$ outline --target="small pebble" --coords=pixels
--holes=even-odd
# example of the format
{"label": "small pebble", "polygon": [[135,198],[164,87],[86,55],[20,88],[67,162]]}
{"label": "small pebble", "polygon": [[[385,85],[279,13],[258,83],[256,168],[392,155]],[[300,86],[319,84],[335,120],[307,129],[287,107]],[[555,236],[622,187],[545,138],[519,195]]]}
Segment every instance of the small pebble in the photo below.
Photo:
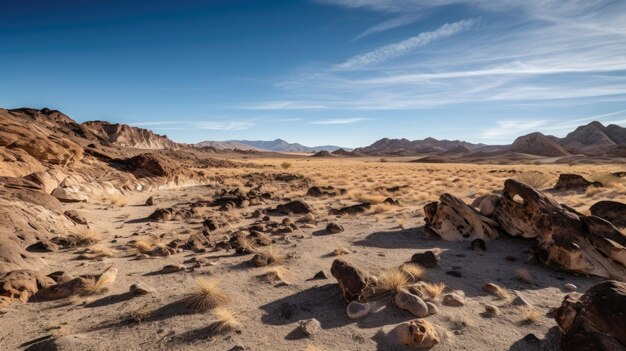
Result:
{"label": "small pebble", "polygon": [[573,292],[577,290],[577,286],[571,283],[567,283],[563,286],[566,291]]}

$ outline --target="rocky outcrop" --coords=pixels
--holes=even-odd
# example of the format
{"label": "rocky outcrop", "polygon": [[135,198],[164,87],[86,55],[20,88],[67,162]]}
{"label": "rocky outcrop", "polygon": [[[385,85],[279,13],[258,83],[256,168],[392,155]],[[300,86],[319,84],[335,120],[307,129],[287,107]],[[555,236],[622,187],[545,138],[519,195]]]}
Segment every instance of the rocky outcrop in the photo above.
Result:
{"label": "rocky outcrop", "polygon": [[555,312],[555,319],[560,327],[565,333],[562,339],[561,348],[565,351],[609,351],[626,349],[626,298],[626,284],[618,281],[604,281],[592,287],[581,297],[577,301],[572,295],[567,295],[559,308]]}
{"label": "rocky outcrop", "polygon": [[608,222],[596,217],[581,216],[527,185],[517,181],[510,179],[505,182],[505,188],[494,213],[494,217],[508,234],[537,240],[537,257],[547,265],[560,269],[581,273],[626,280],[626,249],[622,246],[626,244],[626,237],[618,230]]}
{"label": "rocky outcrop", "polygon": [[558,138],[546,136],[541,133],[537,132],[522,136],[517,138],[513,143],[510,150],[513,152],[524,153],[535,155],[550,157],[557,157],[569,155],[569,153],[559,145]]}
{"label": "rocky outcrop", "polygon": [[32,110],[28,109],[10,110],[0,109],[0,158],[3,162],[0,168],[0,176],[23,176],[31,173],[44,171],[52,165],[66,166],[80,161],[84,155],[82,147],[73,141],[58,134],[55,129],[62,127],[58,123],[67,123],[67,127],[76,125],[71,119],[57,111],[47,110]]}
{"label": "rocky outcrop", "polygon": [[439,201],[425,205],[425,230],[433,232],[447,240],[470,240],[496,237],[499,228],[507,234],[536,240],[535,254],[540,261],[547,265],[557,269],[626,281],[626,236],[607,220],[594,216],[584,216],[565,206],[558,203],[551,198],[529,186],[513,179],[507,179],[501,196],[491,196],[483,198],[483,202],[488,200],[489,206],[478,204],[482,208],[489,209],[489,213],[483,213],[468,206],[459,199],[444,193]]}
{"label": "rocky outcrop", "polygon": [[597,187],[602,187],[603,185],[599,182],[592,182],[579,175],[575,174],[560,174],[558,180],[553,189],[559,191],[586,191],[588,187],[592,186]]}
{"label": "rocky outcrop", "polygon": [[172,141],[165,136],[158,135],[149,130],[130,126],[125,124],[113,124],[103,121],[91,121],[84,123],[92,132],[113,145],[121,147],[145,149],[179,149],[180,145]]}
{"label": "rocky outcrop", "polygon": [[497,222],[483,215],[478,211],[464,203],[463,201],[448,193],[445,193],[440,196],[440,202],[431,202],[424,207],[425,219],[425,223],[424,230],[435,234],[448,241],[472,241],[476,239],[489,240],[494,239],[498,237],[500,228]]}

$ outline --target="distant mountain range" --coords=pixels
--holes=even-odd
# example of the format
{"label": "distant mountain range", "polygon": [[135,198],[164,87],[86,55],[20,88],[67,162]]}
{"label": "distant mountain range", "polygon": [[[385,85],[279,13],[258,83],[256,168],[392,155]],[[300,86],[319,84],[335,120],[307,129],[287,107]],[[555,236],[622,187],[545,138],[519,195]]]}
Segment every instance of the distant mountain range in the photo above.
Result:
{"label": "distant mountain range", "polygon": [[[272,141],[266,141],[258,140],[254,141],[246,140],[232,140],[219,142],[217,141],[204,141],[196,144],[196,146],[203,147],[209,146],[218,149],[228,149],[251,150],[282,152],[309,152],[328,151],[332,152],[343,147],[331,145],[315,146],[311,147],[302,145],[298,143],[290,143],[281,139],[277,139]],[[346,148],[342,148],[348,151],[353,149]]]}
{"label": "distant mountain range", "polygon": [[595,121],[578,128],[563,138],[544,134],[537,132],[518,137],[511,145],[493,145],[477,144],[456,140],[452,141],[429,138],[421,140],[393,139],[383,138],[369,146],[355,149],[352,153],[359,155],[394,156],[409,156],[421,154],[456,155],[495,155],[507,153],[514,153],[550,157],[560,157],[572,155],[600,156],[604,155],[615,156],[626,156],[626,128],[613,124],[605,126],[599,122]]}

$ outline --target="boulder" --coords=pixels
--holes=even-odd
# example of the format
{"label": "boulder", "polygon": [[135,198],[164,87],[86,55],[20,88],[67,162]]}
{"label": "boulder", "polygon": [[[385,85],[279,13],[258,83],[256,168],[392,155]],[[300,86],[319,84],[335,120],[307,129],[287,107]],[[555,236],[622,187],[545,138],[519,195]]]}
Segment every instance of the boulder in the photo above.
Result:
{"label": "boulder", "polygon": [[591,182],[579,175],[575,174],[560,174],[557,182],[553,188],[553,190],[564,191],[578,191],[582,192],[586,191],[588,187],[592,186],[597,187],[602,187],[603,185],[599,182]]}
{"label": "boulder", "polygon": [[295,200],[289,202],[285,204],[281,204],[276,207],[274,211],[280,213],[287,215],[296,214],[307,214],[312,211],[311,207],[305,202],[300,200]]}
{"label": "boulder", "polygon": [[590,211],[592,215],[600,217],[607,220],[617,227],[626,227],[626,204],[614,201],[599,201],[590,207]]}
{"label": "boulder", "polygon": [[464,203],[462,200],[448,193],[445,193],[440,196],[439,202],[431,202],[424,207],[425,217],[425,223],[424,230],[437,235],[448,241],[472,241],[476,239],[488,240],[498,238],[500,227],[496,221],[483,215],[473,208]]}
{"label": "boulder", "polygon": [[368,210],[372,207],[370,203],[360,203],[362,204],[358,204],[341,208],[339,209],[331,209],[328,214],[341,216],[342,215],[354,215],[366,212]]}
{"label": "boulder", "polygon": [[18,299],[25,302],[40,290],[55,284],[55,281],[41,273],[30,270],[16,270],[4,274],[0,279],[0,295],[12,299]]}
{"label": "boulder", "polygon": [[429,315],[429,311],[428,307],[424,301],[419,297],[405,290],[400,290],[394,297],[394,301],[395,305],[399,308],[410,312],[415,316],[419,318],[425,317]]}
{"label": "boulder", "polygon": [[605,220],[594,216],[583,216],[567,207],[560,204],[528,185],[512,179],[508,179],[498,205],[494,213],[494,217],[509,235],[537,239],[536,252],[537,258],[549,266],[559,269],[617,279],[626,280],[626,236]]}
{"label": "boulder", "polygon": [[439,336],[433,325],[425,319],[416,319],[411,321],[402,323],[391,330],[386,336],[387,342],[391,345],[397,345],[391,347],[406,346],[423,349],[430,349],[440,342]]}
{"label": "boulder", "polygon": [[414,254],[411,258],[411,261],[419,265],[427,268],[431,268],[436,266],[438,262],[438,258],[433,251],[429,250],[422,253],[418,253]]}
{"label": "boulder", "polygon": [[74,223],[82,225],[88,225],[88,222],[80,212],[75,210],[69,210],[64,212],[64,215],[73,221]]}
{"label": "boulder", "polygon": [[584,295],[577,300],[570,295],[566,296],[561,305],[554,313],[555,319],[560,328],[565,332],[561,342],[561,348],[565,351],[609,351],[626,349],[626,299],[626,283],[611,280],[599,283],[590,288]]}
{"label": "boulder", "polygon": [[370,307],[369,305],[365,303],[361,303],[357,301],[352,301],[348,304],[346,312],[347,310],[347,313],[348,317],[352,319],[356,319],[364,317],[370,312]]}
{"label": "boulder", "polygon": [[449,306],[456,307],[460,307],[465,305],[465,295],[463,291],[458,290],[450,293],[444,294],[442,297],[442,304]]}
{"label": "boulder", "polygon": [[331,269],[331,273],[335,278],[337,280],[343,296],[346,301],[363,301],[373,294],[374,290],[375,280],[369,273],[357,266],[342,259],[335,259],[332,264]]}
{"label": "boulder", "polygon": [[336,223],[332,222],[329,222],[326,227],[326,231],[331,234],[335,234],[340,233],[344,231],[344,228],[340,225]]}
{"label": "boulder", "polygon": [[64,202],[84,202],[88,200],[87,195],[82,192],[77,186],[69,186],[71,187],[57,188],[52,191],[52,196],[56,197],[59,201]]}

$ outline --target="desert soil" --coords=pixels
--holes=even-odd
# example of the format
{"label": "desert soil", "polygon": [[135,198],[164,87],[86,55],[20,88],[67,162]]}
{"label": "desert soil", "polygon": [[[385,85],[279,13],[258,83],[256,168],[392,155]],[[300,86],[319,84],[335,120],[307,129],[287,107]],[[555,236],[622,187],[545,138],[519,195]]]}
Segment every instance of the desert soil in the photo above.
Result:
{"label": "desert soil", "polygon": [[[89,348],[100,350],[306,350],[390,350],[382,335],[396,324],[416,318],[390,304],[381,311],[357,320],[347,318],[346,305],[330,269],[337,248],[347,248],[349,252],[341,257],[374,273],[406,263],[416,253],[431,250],[439,251],[440,257],[437,267],[425,269],[424,281],[445,283],[447,292],[461,289],[466,295],[466,306],[449,307],[436,300],[440,313],[426,318],[437,327],[441,341],[433,350],[518,350],[549,349],[555,347],[558,331],[555,320],[546,316],[551,307],[557,307],[568,292],[563,289],[564,283],[574,283],[581,293],[602,279],[554,271],[536,262],[530,254],[531,241],[504,236],[487,243],[486,251],[472,251],[467,242],[448,242],[424,234],[421,207],[427,200],[436,200],[435,192],[454,191],[453,185],[446,189],[445,182],[456,177],[462,180],[461,196],[469,200],[482,192],[499,190],[498,184],[510,174],[505,172],[487,180],[497,166],[441,165],[402,164],[404,179],[413,188],[418,181],[430,186],[425,197],[407,198],[401,210],[383,208],[364,214],[342,217],[328,216],[326,209],[357,202],[352,197],[318,198],[303,197],[307,189],[287,194],[290,198],[303,198],[316,209],[314,228],[298,228],[272,245],[288,255],[285,262],[275,267],[254,267],[248,263],[252,255],[240,255],[232,251],[182,252],[166,257],[139,258],[131,247],[134,240],[158,240],[167,243],[175,239],[187,240],[189,236],[202,230],[201,218],[163,222],[145,220],[156,209],[201,199],[210,199],[226,184],[217,184],[129,193],[123,204],[78,203],[63,205],[81,212],[102,240],[97,245],[118,250],[117,254],[97,260],[80,260],[81,248],[38,254],[48,263],[47,272],[66,271],[76,275],[98,273],[111,266],[118,268],[117,279],[107,292],[100,295],[63,300],[12,305],[0,311],[0,348],[9,350],[33,347],[37,340],[64,335],[81,335]],[[236,331],[217,333],[209,331],[212,313],[190,313],[177,309],[175,303],[194,289],[197,277],[215,277],[232,300],[226,305],[242,324]],[[329,165],[319,161],[302,160],[290,169],[300,172],[307,168],[314,183],[326,185],[342,179],[341,187],[359,186],[369,191],[377,186],[401,185],[402,179],[384,179],[390,164],[377,162],[350,170],[336,164],[329,177],[315,174]],[[535,322],[525,322],[523,308],[488,294],[481,288],[490,281],[524,297],[541,314]],[[218,236],[244,228],[258,220],[249,215],[255,210],[269,205],[232,210],[225,214],[214,208],[206,209],[208,215],[227,216],[229,224],[212,235]],[[298,321],[315,317],[321,324],[321,330],[308,339],[298,332]],[[137,296],[128,293],[130,284],[141,283],[155,289],[153,294]],[[272,268],[283,273],[283,283],[267,281],[259,277]],[[346,231],[328,235],[324,230],[329,220],[342,225]],[[185,265],[186,270],[162,275],[159,270],[167,264]],[[503,314],[492,318],[485,315],[485,304],[497,305]],[[518,269],[527,270],[533,279],[529,284],[515,278]],[[192,269],[191,258],[206,258],[210,264]],[[341,173],[361,179],[359,184],[347,183]],[[302,216],[273,216],[271,220],[279,222],[288,217],[294,222]],[[557,174],[565,165],[546,169],[545,174]],[[328,279],[312,280],[318,271],[324,271]],[[147,196],[154,196],[155,206],[144,206]],[[373,177],[375,166],[383,179]],[[588,194],[595,201],[603,195]],[[576,204],[582,209],[590,204],[584,202]],[[596,170],[584,169],[589,174]],[[533,333],[540,341],[529,336]]]}

